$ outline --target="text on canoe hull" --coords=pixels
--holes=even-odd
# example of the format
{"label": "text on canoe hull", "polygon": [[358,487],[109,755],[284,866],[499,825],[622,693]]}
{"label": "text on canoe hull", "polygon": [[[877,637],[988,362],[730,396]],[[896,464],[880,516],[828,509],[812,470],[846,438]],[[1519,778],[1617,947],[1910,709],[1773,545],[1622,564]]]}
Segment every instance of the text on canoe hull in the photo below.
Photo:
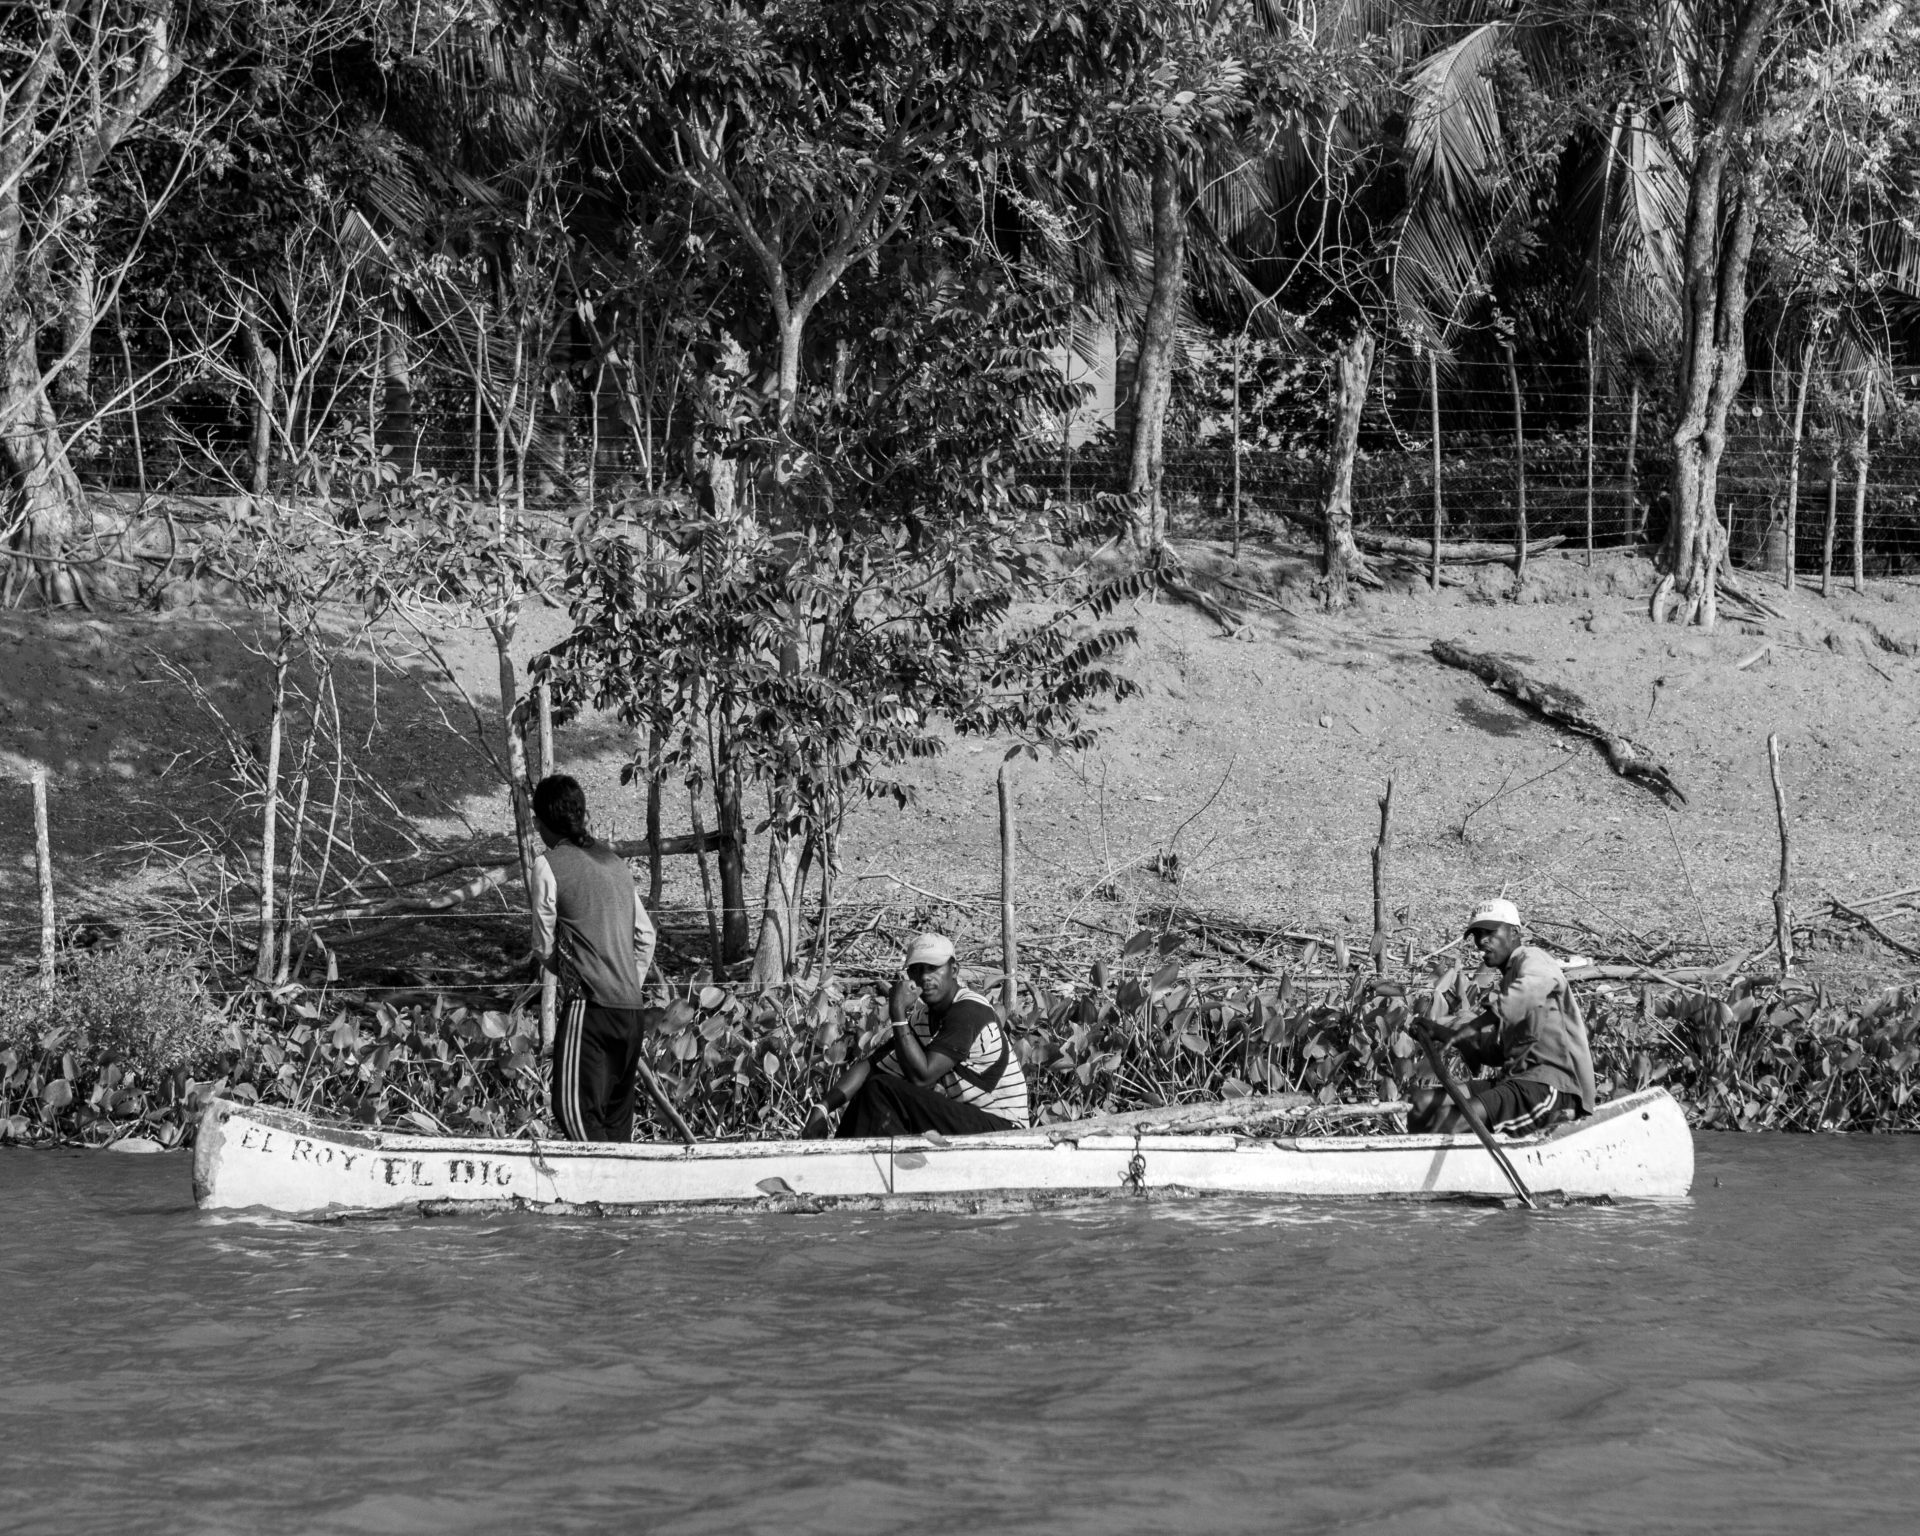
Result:
{"label": "text on canoe hull", "polygon": [[284,1157],[287,1161],[337,1169],[350,1174],[363,1159],[370,1159],[378,1181],[386,1185],[431,1188],[478,1185],[495,1188],[511,1187],[515,1170],[512,1164],[495,1159],[457,1156],[416,1158],[348,1149],[327,1142],[289,1134],[258,1125],[248,1125],[238,1143],[240,1149]]}

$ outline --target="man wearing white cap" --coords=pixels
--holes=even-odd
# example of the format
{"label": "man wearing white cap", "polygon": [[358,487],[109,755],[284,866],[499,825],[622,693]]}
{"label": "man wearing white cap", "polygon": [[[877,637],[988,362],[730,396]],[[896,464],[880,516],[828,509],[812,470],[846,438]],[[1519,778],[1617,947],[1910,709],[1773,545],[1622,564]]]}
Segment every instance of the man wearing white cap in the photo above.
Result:
{"label": "man wearing white cap", "polygon": [[[1513,902],[1497,899],[1481,902],[1469,919],[1465,934],[1495,977],[1485,1006],[1459,1023],[1435,1028],[1440,1043],[1452,1043],[1471,1067],[1499,1069],[1500,1076],[1467,1085],[1474,1118],[1495,1132],[1521,1136],[1544,1128],[1566,1115],[1591,1113],[1595,1100],[1595,1081],[1584,1023],[1561,965],[1542,949],[1522,944],[1521,917]],[[1470,1129],[1442,1087],[1413,1090],[1408,1125],[1409,1131],[1441,1133]]]}
{"label": "man wearing white cap", "polygon": [[[928,932],[913,939],[889,996],[890,1039],[870,1057],[854,1064],[814,1108],[802,1135],[809,1139],[825,1138],[833,1127],[833,1114],[843,1110],[837,1133],[842,1138],[925,1133],[964,1135],[1026,1127],[1029,1113],[1025,1079],[1009,1036],[988,998],[961,986],[954,946],[945,936]],[[923,1042],[907,1019],[915,991],[924,1003],[933,1035]]]}

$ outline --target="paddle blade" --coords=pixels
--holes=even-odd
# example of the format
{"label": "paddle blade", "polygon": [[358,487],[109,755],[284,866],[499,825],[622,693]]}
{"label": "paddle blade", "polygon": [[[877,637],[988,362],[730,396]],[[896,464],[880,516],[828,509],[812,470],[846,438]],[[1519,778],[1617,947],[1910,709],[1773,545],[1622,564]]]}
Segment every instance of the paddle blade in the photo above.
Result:
{"label": "paddle blade", "polygon": [[796,1193],[782,1178],[775,1176],[758,1181],[756,1187],[766,1195],[778,1197],[796,1197]]}

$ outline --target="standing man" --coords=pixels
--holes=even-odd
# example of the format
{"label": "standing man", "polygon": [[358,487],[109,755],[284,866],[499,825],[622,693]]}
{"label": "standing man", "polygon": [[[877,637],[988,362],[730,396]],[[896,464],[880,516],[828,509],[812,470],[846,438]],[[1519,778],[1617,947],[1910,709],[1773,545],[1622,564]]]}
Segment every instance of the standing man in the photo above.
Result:
{"label": "standing man", "polygon": [[585,794],[572,776],[551,774],[535,787],[532,800],[536,829],[546,850],[533,864],[534,913],[537,959],[560,978],[561,1000],[553,1052],[552,1101],[555,1116],[569,1140],[626,1142],[632,1139],[637,1073],[644,1030],[642,989],[656,943],[655,932],[624,859],[587,832]]}
{"label": "standing man", "polygon": [[[913,939],[889,996],[890,1039],[869,1058],[855,1063],[814,1108],[802,1134],[805,1139],[824,1139],[833,1128],[833,1114],[845,1107],[837,1132],[840,1138],[917,1134],[928,1130],[958,1136],[1026,1127],[1029,1122],[1027,1086],[1010,1037],[987,998],[962,986],[953,945],[945,936],[929,933]],[[907,1019],[915,992],[924,1003],[933,1036],[923,1042]]]}
{"label": "standing man", "polygon": [[[1541,1130],[1567,1115],[1591,1113],[1595,1100],[1595,1080],[1584,1022],[1560,963],[1540,948],[1523,945],[1520,914],[1512,902],[1495,898],[1474,908],[1465,933],[1495,977],[1485,1006],[1459,1023],[1433,1027],[1437,1045],[1453,1044],[1471,1067],[1500,1069],[1500,1076],[1466,1085],[1474,1119],[1492,1131],[1519,1136]],[[1413,1090],[1408,1130],[1417,1133],[1450,1133],[1471,1128],[1441,1086]]]}

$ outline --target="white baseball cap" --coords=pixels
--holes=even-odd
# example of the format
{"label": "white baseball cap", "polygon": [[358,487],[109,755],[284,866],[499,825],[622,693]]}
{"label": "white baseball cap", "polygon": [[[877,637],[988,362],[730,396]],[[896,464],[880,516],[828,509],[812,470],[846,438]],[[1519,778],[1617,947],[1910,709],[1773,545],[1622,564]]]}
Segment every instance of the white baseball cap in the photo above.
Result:
{"label": "white baseball cap", "polygon": [[1473,910],[1464,931],[1471,933],[1481,928],[1499,924],[1507,924],[1517,929],[1522,926],[1520,914],[1515,904],[1505,899],[1492,899],[1481,902]]}
{"label": "white baseball cap", "polygon": [[944,936],[936,933],[923,933],[912,940],[908,947],[902,968],[910,968],[916,965],[942,966],[955,959],[955,949],[950,940]]}

